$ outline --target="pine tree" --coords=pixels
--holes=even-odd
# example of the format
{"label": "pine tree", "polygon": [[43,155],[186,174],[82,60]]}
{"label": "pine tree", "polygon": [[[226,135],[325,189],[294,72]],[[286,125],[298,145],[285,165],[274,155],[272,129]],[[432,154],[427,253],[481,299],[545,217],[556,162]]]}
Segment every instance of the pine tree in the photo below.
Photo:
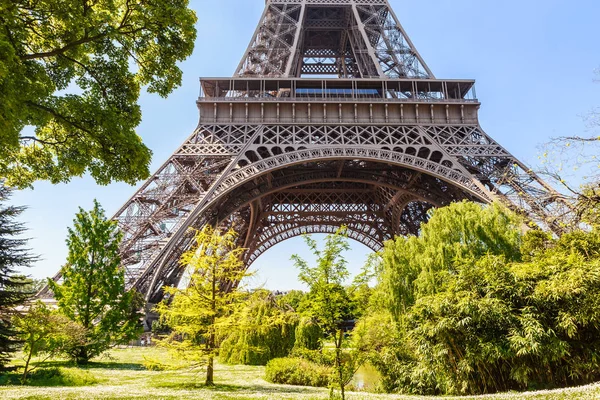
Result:
{"label": "pine tree", "polygon": [[0,370],[6,364],[13,352],[17,350],[20,343],[16,336],[16,331],[11,321],[14,307],[22,303],[31,296],[30,292],[24,290],[29,281],[22,276],[18,275],[18,269],[29,266],[35,259],[26,247],[27,240],[18,237],[26,230],[22,223],[16,222],[16,218],[24,211],[25,207],[7,206],[2,205],[10,197],[10,190],[3,186],[0,181]]}
{"label": "pine tree", "polygon": [[142,307],[138,292],[126,290],[124,271],[121,265],[119,250],[122,234],[118,229],[116,221],[107,220],[99,203],[95,200],[93,209],[88,212],[81,209],[76,215],[73,228],[69,228],[67,243],[69,251],[66,265],[61,270],[63,282],[59,284],[50,280],[49,284],[55,296],[60,311],[70,319],[82,325],[87,332],[87,340],[85,344],[73,348],[70,354],[77,363],[84,364],[116,344],[126,343],[138,337],[141,332],[140,314],[138,310]]}

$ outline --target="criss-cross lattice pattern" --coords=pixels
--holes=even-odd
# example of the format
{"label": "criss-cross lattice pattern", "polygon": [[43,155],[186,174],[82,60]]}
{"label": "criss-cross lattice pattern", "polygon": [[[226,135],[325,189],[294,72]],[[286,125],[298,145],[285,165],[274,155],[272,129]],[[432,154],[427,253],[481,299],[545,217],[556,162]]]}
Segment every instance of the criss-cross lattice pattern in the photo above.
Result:
{"label": "criss-cross lattice pattern", "polygon": [[328,75],[350,78],[429,78],[433,76],[385,0],[331,1],[297,0],[268,1],[260,23],[237,70],[239,76],[285,77],[319,75]]}

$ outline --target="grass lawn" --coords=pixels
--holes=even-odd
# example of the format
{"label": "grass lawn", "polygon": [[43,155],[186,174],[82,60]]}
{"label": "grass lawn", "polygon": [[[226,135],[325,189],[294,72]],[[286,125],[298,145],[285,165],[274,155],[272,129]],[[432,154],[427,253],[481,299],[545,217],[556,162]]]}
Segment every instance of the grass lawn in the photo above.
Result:
{"label": "grass lawn", "polygon": [[[270,384],[264,380],[264,367],[256,366],[241,366],[217,365],[215,372],[215,387],[208,389],[203,386],[204,376],[188,369],[180,369],[164,371],[149,371],[144,368],[144,357],[164,361],[169,357],[164,350],[153,348],[114,349],[107,358],[98,360],[85,368],[77,368],[56,360],[44,366],[59,368],[67,376],[73,376],[74,382],[86,386],[26,386],[10,385],[0,386],[0,399],[151,399],[328,399],[328,389]],[[515,398],[538,399],[600,399],[600,384],[555,391],[472,397],[462,397],[456,399],[502,399]],[[427,397],[360,393],[353,392],[348,395],[348,399],[427,399]]]}

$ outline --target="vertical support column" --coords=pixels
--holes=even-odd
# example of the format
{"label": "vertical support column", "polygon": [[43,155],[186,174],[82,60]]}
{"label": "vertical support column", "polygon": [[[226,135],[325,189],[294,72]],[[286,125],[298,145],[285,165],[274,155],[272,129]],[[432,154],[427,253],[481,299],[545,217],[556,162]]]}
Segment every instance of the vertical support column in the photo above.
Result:
{"label": "vertical support column", "polygon": [[352,8],[357,25],[363,39],[364,44],[367,51],[375,67],[380,78],[385,79],[386,77],[378,60],[375,53],[374,49],[369,40],[364,27],[364,24],[361,19],[359,14],[355,3],[353,3]]}
{"label": "vertical support column", "polygon": [[[303,32],[302,25],[303,27],[306,7],[305,1],[303,1],[301,7],[300,13],[298,21],[296,25],[297,26],[296,30],[293,44],[290,50],[290,56],[289,56],[285,71],[285,77],[291,77],[292,71],[294,65],[302,67],[297,58],[299,56],[298,49],[298,45],[300,41],[300,38]],[[298,76],[301,74],[295,74]]]}

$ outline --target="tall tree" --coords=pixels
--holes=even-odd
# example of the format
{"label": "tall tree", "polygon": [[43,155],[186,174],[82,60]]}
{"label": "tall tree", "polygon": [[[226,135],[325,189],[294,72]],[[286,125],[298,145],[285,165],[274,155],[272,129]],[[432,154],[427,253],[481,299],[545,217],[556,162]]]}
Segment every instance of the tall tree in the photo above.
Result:
{"label": "tall tree", "polygon": [[21,223],[16,222],[16,218],[23,212],[24,207],[7,206],[3,204],[9,199],[10,191],[0,183],[0,370],[3,367],[17,349],[19,344],[14,327],[11,321],[14,307],[24,302],[33,293],[23,290],[30,282],[18,274],[18,269],[29,266],[35,259],[25,246],[27,241],[18,237],[26,230]]}
{"label": "tall tree", "polygon": [[264,365],[273,358],[287,357],[294,346],[295,340],[295,332],[299,321],[298,314],[280,297],[267,290],[257,290],[247,295],[242,306],[231,315],[231,327],[220,344],[219,359],[224,362],[233,364]]}
{"label": "tall tree", "polygon": [[62,284],[49,280],[50,287],[54,293],[60,311],[70,319],[82,325],[87,332],[85,344],[73,347],[69,354],[79,363],[85,364],[93,357],[97,356],[115,344],[125,343],[139,336],[141,332],[140,311],[142,306],[139,294],[133,290],[126,291],[124,271],[120,264],[119,245],[123,234],[118,230],[116,221],[107,220],[103,210],[98,202],[94,200],[94,207],[90,212],[81,209],[76,215],[73,228],[69,228],[67,243],[69,251],[66,265],[61,268]]}
{"label": "tall tree", "polygon": [[195,233],[195,244],[192,249],[183,254],[180,263],[188,268],[189,282],[187,288],[164,287],[165,294],[172,299],[171,305],[163,301],[157,308],[161,318],[172,328],[172,335],[163,341],[163,345],[172,350],[180,357],[194,361],[199,365],[206,365],[206,385],[214,385],[214,358],[218,352],[217,334],[228,322],[228,318],[244,297],[239,282],[248,275],[241,257],[245,249],[235,247],[236,232],[232,230],[222,232],[207,226]]}
{"label": "tall tree", "polygon": [[196,35],[194,12],[187,8],[189,0],[160,0],[148,1],[116,0],[0,0],[0,177],[5,177],[7,185],[25,187],[40,179],[63,183],[88,171],[99,184],[107,184],[114,180],[132,183],[147,177],[151,153],[134,130],[142,120],[138,101],[142,88],[165,97],[181,83],[182,72],[176,62],[186,59],[192,52]]}
{"label": "tall tree", "polygon": [[313,267],[305,260],[297,255],[293,255],[292,259],[299,270],[299,279],[309,287],[309,294],[303,305],[306,313],[313,318],[329,338],[333,340],[335,347],[335,358],[336,380],[340,390],[342,399],[345,399],[345,387],[353,375],[354,370],[350,364],[343,359],[344,341],[344,330],[343,323],[352,317],[352,301],[346,288],[342,285],[349,275],[347,268],[347,260],[343,257],[343,252],[349,250],[349,246],[345,227],[341,227],[335,234],[327,236],[322,251],[318,247],[316,241],[309,236],[304,236],[305,241],[316,258],[316,263]]}

